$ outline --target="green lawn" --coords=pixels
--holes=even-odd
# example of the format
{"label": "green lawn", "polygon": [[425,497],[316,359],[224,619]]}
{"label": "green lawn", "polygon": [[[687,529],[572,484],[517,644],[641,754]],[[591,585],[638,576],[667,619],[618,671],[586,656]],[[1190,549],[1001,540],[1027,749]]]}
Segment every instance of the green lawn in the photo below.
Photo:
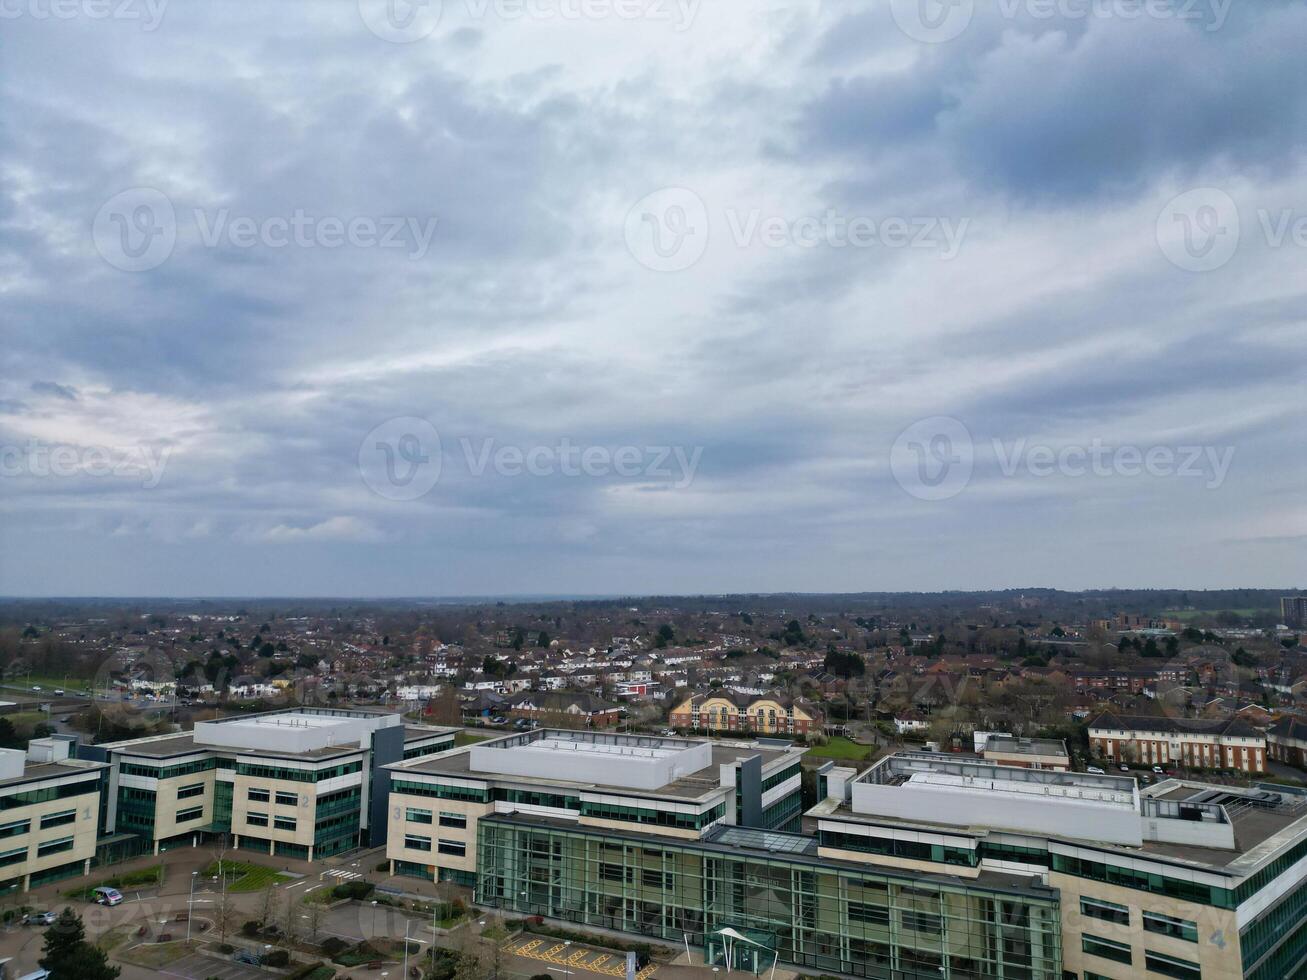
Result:
{"label": "green lawn", "polygon": [[[222,869],[229,882],[228,891],[234,893],[257,891],[289,881],[291,878],[272,869],[261,865],[230,861],[222,861]],[[213,862],[200,872],[202,876],[212,878],[217,876],[219,869],[218,862]]]}
{"label": "green lawn", "polygon": [[828,744],[823,746],[816,746],[809,749],[807,755],[812,756],[840,760],[859,761],[867,759],[873,751],[873,747],[860,745],[842,736],[836,736],[831,738]]}
{"label": "green lawn", "polygon": [[492,736],[476,734],[464,731],[459,731],[455,736],[454,747],[461,747],[473,744],[490,738]]}

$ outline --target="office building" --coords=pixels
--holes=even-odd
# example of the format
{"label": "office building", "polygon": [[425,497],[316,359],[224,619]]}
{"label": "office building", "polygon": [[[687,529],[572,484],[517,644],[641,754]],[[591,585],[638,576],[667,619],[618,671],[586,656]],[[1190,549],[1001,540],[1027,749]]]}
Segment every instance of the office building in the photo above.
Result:
{"label": "office building", "polygon": [[[962,882],[986,883],[994,876],[1049,888],[1060,917],[1061,970],[1083,980],[1122,980],[1153,975],[1191,980],[1243,977],[1282,980],[1307,967],[1307,795],[1271,785],[1243,789],[1170,779],[1141,790],[1134,778],[1015,768],[922,753],[905,753],[886,758],[861,775],[835,770],[827,778],[827,797],[807,814],[817,822],[819,856],[835,861],[862,861],[907,873],[946,874]],[[943,975],[1008,975],[968,972],[954,973],[952,919],[945,917],[937,939]]]}
{"label": "office building", "polygon": [[[944,964],[952,976],[1061,978],[1057,891],[1029,878],[994,873],[964,881],[946,867],[937,873],[872,866],[863,854],[851,860],[832,859],[812,837],[769,829],[779,818],[768,811],[798,795],[800,750],[731,742],[542,731],[498,740],[391,767],[389,855],[397,872],[473,884],[478,902],[515,914],[544,915],[686,945],[712,962],[761,973],[778,961],[817,970],[872,976],[939,976]],[[823,786],[843,783],[827,773]]]}
{"label": "office building", "polygon": [[385,781],[379,775],[387,764],[451,749],[456,730],[406,724],[400,715],[364,709],[299,708],[197,722],[192,732],[155,736],[83,748],[82,754],[109,763],[105,828],[109,834],[132,834],[143,849],[157,853],[179,846],[194,846],[217,835],[227,835],[233,846],[275,855],[311,860],[362,846],[379,846],[385,840]]}
{"label": "office building", "polygon": [[26,751],[0,748],[0,895],[23,891],[50,882],[87,874],[96,852],[100,814],[101,787],[106,766],[69,757],[74,740],[57,736],[31,741]]}
{"label": "office building", "polygon": [[480,743],[459,750],[390,766],[390,824],[387,853],[398,873],[473,884],[477,873],[477,836],[480,823],[494,815],[520,813],[581,826],[634,831],[644,835],[697,840],[717,825],[732,824],[768,829],[798,828],[801,815],[801,750],[755,742],[728,743],[579,731],[540,729]]}

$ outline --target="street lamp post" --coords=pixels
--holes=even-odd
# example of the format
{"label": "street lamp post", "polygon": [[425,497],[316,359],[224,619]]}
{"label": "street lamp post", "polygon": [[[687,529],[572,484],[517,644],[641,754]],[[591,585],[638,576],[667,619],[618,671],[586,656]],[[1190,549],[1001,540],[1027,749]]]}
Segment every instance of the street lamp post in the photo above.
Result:
{"label": "street lamp post", "polygon": [[406,915],[406,925],[404,939],[404,949],[403,976],[404,980],[408,977],[409,929],[411,922]]}
{"label": "street lamp post", "polygon": [[194,889],[198,874],[198,870],[191,873],[190,886],[190,892],[188,898],[187,927],[187,942],[189,942],[191,937],[191,920],[193,913],[193,905]]}

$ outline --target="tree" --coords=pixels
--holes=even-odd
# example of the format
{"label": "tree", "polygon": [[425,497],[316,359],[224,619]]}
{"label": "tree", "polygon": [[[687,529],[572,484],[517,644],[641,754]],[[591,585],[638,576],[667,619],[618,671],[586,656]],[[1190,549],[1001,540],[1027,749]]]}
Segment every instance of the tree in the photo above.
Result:
{"label": "tree", "polygon": [[49,972],[52,980],[114,980],[119,974],[119,969],[108,965],[106,954],[85,940],[85,931],[81,918],[66,907],[46,933],[40,965]]}

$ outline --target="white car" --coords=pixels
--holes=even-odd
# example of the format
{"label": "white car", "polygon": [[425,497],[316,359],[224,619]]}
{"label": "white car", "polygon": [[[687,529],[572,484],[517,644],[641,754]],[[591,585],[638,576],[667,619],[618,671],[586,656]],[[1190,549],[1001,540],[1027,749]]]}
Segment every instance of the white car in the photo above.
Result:
{"label": "white car", "polygon": [[1120,764],[1119,768],[1121,772],[1129,772],[1130,770],[1128,766],[1124,764]]}
{"label": "white car", "polygon": [[1105,774],[1104,770],[1098,767],[1090,766],[1086,768],[1086,773],[1097,774]]}
{"label": "white car", "polygon": [[41,911],[29,913],[23,919],[24,924],[28,925],[47,926],[54,924],[57,918],[56,912],[51,911]]}
{"label": "white car", "polygon": [[1159,774],[1164,774],[1164,769],[1159,765],[1155,765],[1151,768],[1153,772]]}

